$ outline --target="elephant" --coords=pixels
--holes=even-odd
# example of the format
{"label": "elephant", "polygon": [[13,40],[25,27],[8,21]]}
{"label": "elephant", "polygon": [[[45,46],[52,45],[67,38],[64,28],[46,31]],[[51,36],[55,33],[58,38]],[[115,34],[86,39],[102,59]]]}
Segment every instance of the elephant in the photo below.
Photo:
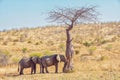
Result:
{"label": "elephant", "polygon": [[[23,70],[24,68],[28,68],[31,67],[31,75],[34,71],[34,75],[36,72],[36,64],[39,64],[40,66],[41,62],[41,58],[40,58],[36,56],[28,58],[23,58],[19,61],[20,69],[20,74],[19,72],[20,75],[23,74]],[[18,72],[19,70],[19,65],[18,67]]]}
{"label": "elephant", "polygon": [[41,73],[44,73],[44,67],[46,71],[46,73],[49,73],[47,69],[47,67],[49,67],[53,65],[55,66],[55,73],[58,73],[58,64],[59,62],[63,62],[66,63],[66,58],[63,56],[65,55],[55,54],[54,55],[46,56],[41,57],[41,70],[40,68]]}
{"label": "elephant", "polygon": [[[24,68],[30,68],[31,66],[31,75],[34,71],[34,75],[36,72],[36,68],[35,64],[32,60],[33,57],[28,58],[24,57],[19,61],[18,66],[18,71],[21,76],[23,73]],[[20,67],[20,71],[19,69]]]}

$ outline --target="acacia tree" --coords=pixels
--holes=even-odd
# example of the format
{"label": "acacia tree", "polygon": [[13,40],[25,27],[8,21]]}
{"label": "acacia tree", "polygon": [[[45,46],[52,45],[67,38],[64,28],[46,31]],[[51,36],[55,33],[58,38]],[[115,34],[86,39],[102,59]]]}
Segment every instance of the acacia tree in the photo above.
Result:
{"label": "acacia tree", "polygon": [[72,70],[73,70],[73,63],[74,49],[72,44],[72,40],[73,40],[71,37],[70,32],[74,26],[76,24],[80,23],[84,21],[92,21],[96,20],[97,13],[95,9],[97,7],[93,6],[92,7],[88,7],[74,8],[67,8],[57,9],[49,12],[49,16],[48,18],[53,22],[57,22],[67,25],[66,32],[67,39],[66,42],[66,53],[65,51],[67,62],[66,66],[64,66],[63,72],[68,72]]}

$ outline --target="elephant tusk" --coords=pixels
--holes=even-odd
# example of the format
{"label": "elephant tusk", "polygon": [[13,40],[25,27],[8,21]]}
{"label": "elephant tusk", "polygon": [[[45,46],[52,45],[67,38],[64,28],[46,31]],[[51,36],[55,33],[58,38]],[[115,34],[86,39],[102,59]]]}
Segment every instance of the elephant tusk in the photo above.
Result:
{"label": "elephant tusk", "polygon": [[61,61],[59,53],[56,58],[59,63]]}

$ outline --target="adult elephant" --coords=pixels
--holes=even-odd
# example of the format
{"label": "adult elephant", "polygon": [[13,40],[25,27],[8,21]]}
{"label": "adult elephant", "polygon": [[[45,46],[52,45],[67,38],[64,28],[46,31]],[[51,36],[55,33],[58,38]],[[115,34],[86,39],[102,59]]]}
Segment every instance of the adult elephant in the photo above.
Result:
{"label": "adult elephant", "polygon": [[[40,58],[36,56],[33,57],[27,58],[25,58],[25,57],[20,60],[18,66],[18,70],[20,75],[24,74],[23,73],[24,68],[30,68],[31,66],[31,75],[34,71],[34,75],[36,72],[36,64],[41,64],[41,58]],[[20,71],[19,69],[20,66]]]}
{"label": "adult elephant", "polygon": [[32,57],[28,58],[25,57],[21,59],[18,64],[18,70],[20,75],[24,74],[23,73],[24,68],[30,68],[31,66],[31,75],[34,71],[35,74],[35,64],[32,60]]}
{"label": "adult elephant", "polygon": [[64,55],[54,54],[55,55],[45,56],[41,57],[41,73],[44,73],[44,67],[46,71],[46,73],[49,73],[47,67],[54,65],[55,67],[55,73],[58,73],[58,64],[59,62],[63,62],[66,63],[66,59],[65,59]]}

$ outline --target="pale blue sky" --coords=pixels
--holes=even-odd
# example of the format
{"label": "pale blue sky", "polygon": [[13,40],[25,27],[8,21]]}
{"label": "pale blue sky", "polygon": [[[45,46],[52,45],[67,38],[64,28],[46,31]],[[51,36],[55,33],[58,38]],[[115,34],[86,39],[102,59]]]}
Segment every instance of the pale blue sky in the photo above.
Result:
{"label": "pale blue sky", "polygon": [[0,30],[9,29],[17,28],[28,27],[35,27],[49,25],[53,24],[51,23],[50,23],[46,20],[47,16],[47,12],[51,11],[52,10],[57,8],[70,7],[75,7],[88,6],[93,5],[98,6],[97,9],[97,11],[99,11],[101,15],[99,17],[99,21],[120,21],[120,0],[0,0]]}

